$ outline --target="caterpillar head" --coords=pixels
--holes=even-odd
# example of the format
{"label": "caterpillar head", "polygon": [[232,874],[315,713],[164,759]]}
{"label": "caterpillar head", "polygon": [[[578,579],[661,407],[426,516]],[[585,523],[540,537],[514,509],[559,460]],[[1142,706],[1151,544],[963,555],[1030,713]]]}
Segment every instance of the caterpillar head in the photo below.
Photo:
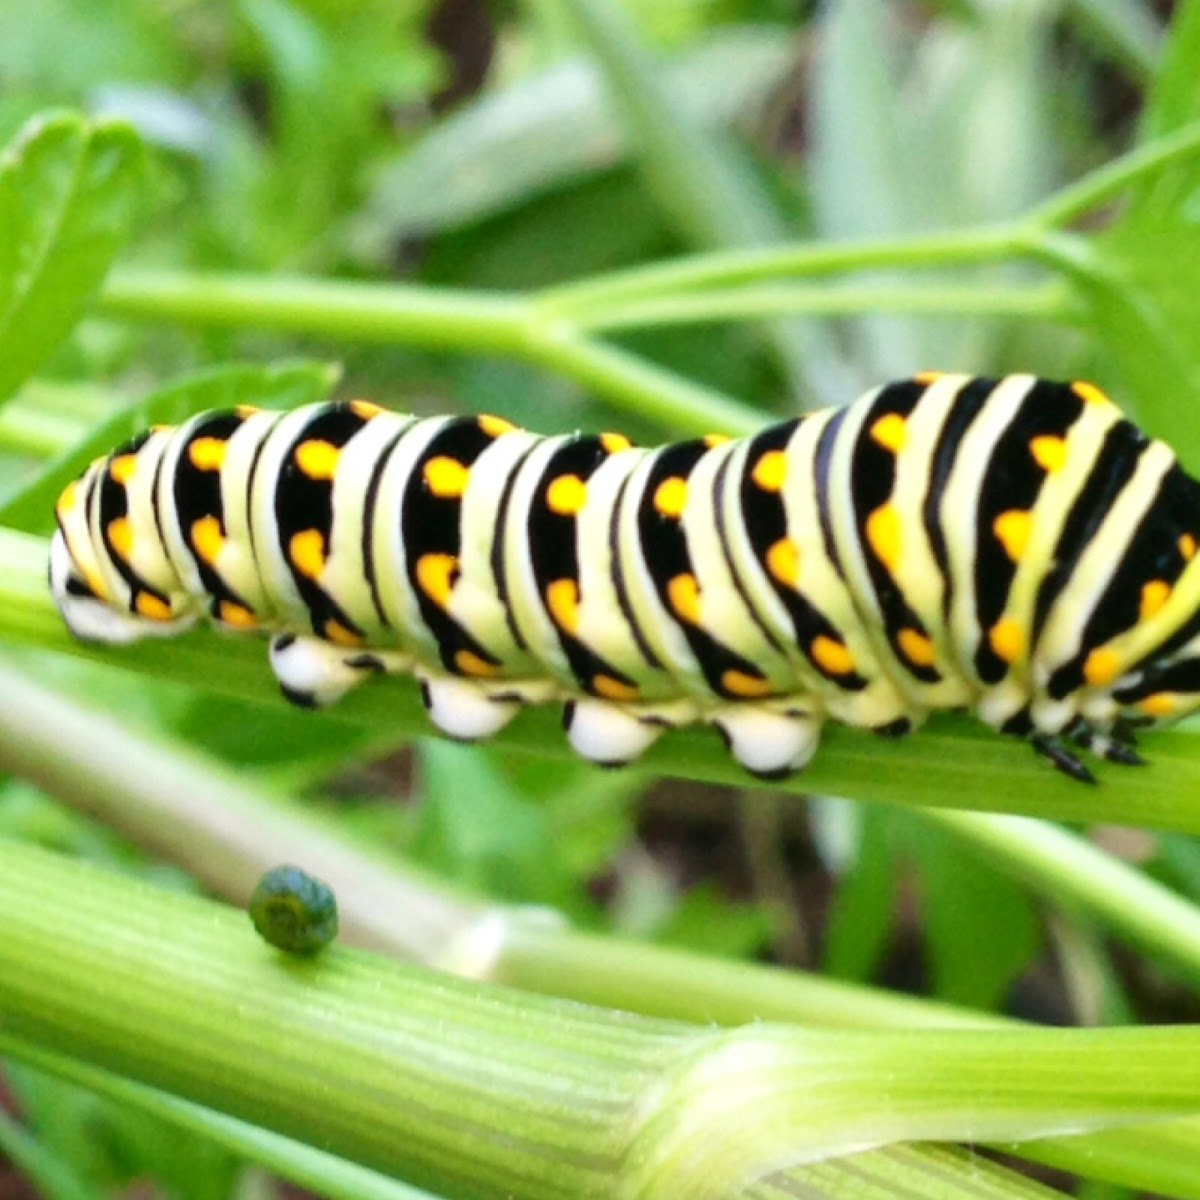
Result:
{"label": "caterpillar head", "polygon": [[56,604],[71,633],[82,641],[124,645],[148,636],[169,636],[194,623],[194,613],[180,613],[163,593],[142,582],[127,560],[116,561],[117,549],[108,546],[90,530],[85,505],[78,500],[80,484],[69,484],[56,509],[59,527],[51,541],[49,563],[49,585]]}
{"label": "caterpillar head", "polygon": [[73,635],[83,641],[110,644],[127,644],[156,631],[146,627],[158,624],[132,613],[125,613],[112,606],[97,587],[99,578],[91,573],[85,574],[70,552],[62,530],[55,533],[50,546],[49,580],[52,595],[65,622]]}

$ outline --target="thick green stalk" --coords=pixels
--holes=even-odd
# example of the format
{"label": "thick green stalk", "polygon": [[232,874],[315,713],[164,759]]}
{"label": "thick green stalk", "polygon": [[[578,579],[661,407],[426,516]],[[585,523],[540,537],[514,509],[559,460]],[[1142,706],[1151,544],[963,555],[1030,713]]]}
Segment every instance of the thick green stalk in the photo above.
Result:
{"label": "thick green stalk", "polygon": [[[75,1058],[69,1058],[0,1032],[0,1055],[20,1062],[113,1101],[126,1110],[133,1110],[193,1133],[273,1172],[280,1178],[331,1200],[438,1200],[432,1194],[418,1190],[304,1144],[92,1066]],[[49,1200],[59,1200],[56,1194],[48,1191]]]}
{"label": "thick green stalk", "polygon": [[336,947],[313,962],[290,961],[256,940],[243,914],[25,846],[0,842],[0,908],[7,916],[0,952],[0,1004],[7,1033],[68,1053],[419,1183],[433,1184],[455,1195],[676,1197],[687,1200],[731,1195],[778,1170],[781,1197],[792,1166],[888,1141],[1020,1135],[1188,1112],[1200,1094],[1200,1029],[975,1031],[896,1034],[808,1032],[763,1024],[729,1032],[658,1021],[459,982]]}
{"label": "thick green stalk", "polygon": [[[767,1019],[861,1028],[952,1028],[1003,1024],[996,1018],[781,969],[716,960],[666,948],[578,934],[543,912],[515,911],[463,901],[409,869],[367,858],[324,823],[255,792],[239,777],[176,748],[172,750],[48,692],[9,664],[0,696],[0,763],[189,870],[210,888],[243,901],[264,868],[282,860],[298,862],[336,887],[345,937],[465,975],[630,1011],[730,1025]],[[1107,1132],[1102,1139],[1047,1140],[1022,1148],[1026,1156],[1183,1196],[1200,1197],[1200,1176],[1178,1154],[1155,1155],[1154,1148],[1165,1135],[1195,1147],[1196,1128],[1157,1127]],[[1040,824],[1026,823],[1025,847],[1038,854]],[[1103,893],[1108,864],[1085,863]],[[73,737],[64,743],[56,731],[70,727]],[[1021,849],[1021,837],[1013,835],[1011,853]]]}

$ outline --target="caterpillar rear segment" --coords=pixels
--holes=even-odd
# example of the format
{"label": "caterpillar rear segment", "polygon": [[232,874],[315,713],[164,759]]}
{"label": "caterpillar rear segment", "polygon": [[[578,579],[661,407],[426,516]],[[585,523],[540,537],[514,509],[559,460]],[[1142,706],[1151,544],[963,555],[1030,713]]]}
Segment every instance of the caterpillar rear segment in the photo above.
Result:
{"label": "caterpillar rear segment", "polygon": [[204,617],[231,631],[271,633],[271,664],[287,697],[304,705],[327,705],[375,673],[415,674],[434,724],[452,737],[471,740],[494,734],[526,704],[560,700],[572,747],[597,764],[630,762],[669,728],[702,721],[716,727],[739,763],[760,776],[781,776],[806,765],[829,718],[893,737],[917,728],[930,710],[968,707],[994,728],[1023,737],[1074,778],[1092,778],[1067,741],[1117,762],[1134,762],[1131,728],[1184,715],[1200,704],[1200,491],[1164,444],[1147,439],[1092,385],[1013,376],[998,380],[929,374],[876,389],[845,409],[826,410],[737,441],[716,437],[642,450],[616,434],[537,437],[494,417],[416,419],[359,402],[322,404],[279,415],[250,409],[203,414],[177,429],[155,429],[97,462],[60,497],[50,585],[69,627],[84,640],[117,643],[178,632]]}

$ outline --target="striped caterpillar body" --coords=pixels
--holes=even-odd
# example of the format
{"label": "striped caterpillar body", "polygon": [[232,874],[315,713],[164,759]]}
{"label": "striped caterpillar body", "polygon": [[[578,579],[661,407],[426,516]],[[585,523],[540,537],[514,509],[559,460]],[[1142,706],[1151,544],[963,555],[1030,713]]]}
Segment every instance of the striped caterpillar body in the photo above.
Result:
{"label": "striped caterpillar body", "polygon": [[1137,762],[1131,728],[1179,716],[1200,706],[1200,489],[1166,446],[1145,436],[1092,384],[927,374],[881,387],[850,405],[778,424],[739,441],[716,436],[645,450],[614,434],[537,437],[493,416],[409,418],[361,402],[320,404],[281,414],[247,408],[203,414],[176,428],[156,428],[95,463],[61,495],[49,574],[57,604],[77,637],[112,643],[177,632],[206,615],[226,630],[271,632],[270,659],[285,695],[303,705],[326,705],[374,672],[414,673],[434,723],[454,738],[477,739],[499,730],[523,705],[560,699],[573,748],[597,764],[630,762],[667,728],[701,721],[717,727],[740,765],[771,778],[803,767],[827,718],[895,737],[915,729],[930,710],[970,708],[991,727],[1027,738],[1067,774],[1092,779],[1067,740],[1116,762]]}

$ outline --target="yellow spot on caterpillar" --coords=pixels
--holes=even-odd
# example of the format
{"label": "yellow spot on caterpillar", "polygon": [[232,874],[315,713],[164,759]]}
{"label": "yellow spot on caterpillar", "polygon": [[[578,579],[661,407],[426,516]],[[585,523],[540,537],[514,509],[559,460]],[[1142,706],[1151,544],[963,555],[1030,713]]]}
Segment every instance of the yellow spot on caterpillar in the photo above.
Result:
{"label": "yellow spot on caterpillar", "polygon": [[340,450],[329,442],[317,439],[311,439],[301,443],[296,449],[294,456],[298,467],[308,478],[318,481],[329,481],[333,479],[338,465]]}
{"label": "yellow spot on caterpillar", "polygon": [[245,606],[226,600],[220,603],[218,610],[219,620],[224,624],[239,630],[251,630],[258,627],[258,620],[252,611]]}
{"label": "yellow spot on caterpillar", "polygon": [[623,434],[614,432],[601,433],[599,440],[606,453],[612,455],[631,448],[633,444],[628,437]]}
{"label": "yellow spot on caterpillar", "polygon": [[1012,664],[1018,661],[1024,653],[1025,639],[1023,630],[1019,622],[1012,618],[1003,618],[994,625],[989,632],[989,644],[996,656],[1006,663]]}
{"label": "yellow spot on caterpillar", "polygon": [[1088,405],[1112,405],[1112,401],[1102,390],[1092,383],[1084,381],[1074,381],[1071,386],[1075,394]]}
{"label": "yellow spot on caterpillar", "polygon": [[787,468],[787,457],[785,451],[773,450],[765,453],[757,460],[752,472],[752,478],[756,485],[764,491],[775,493],[781,492],[786,482]]}
{"label": "yellow spot on caterpillar", "polygon": [[1149,619],[1155,615],[1164,607],[1171,593],[1171,585],[1164,580],[1151,580],[1144,585],[1141,592],[1139,612],[1140,619],[1144,621]]}
{"label": "yellow spot on caterpillar", "polygon": [[726,693],[744,699],[758,699],[771,695],[774,689],[768,679],[735,669],[728,669],[722,673],[721,682]]}
{"label": "yellow spot on caterpillar", "polygon": [[493,415],[483,414],[477,418],[478,426],[486,436],[495,439],[515,430],[516,426],[504,419]]}
{"label": "yellow spot on caterpillar", "polygon": [[1002,545],[1009,559],[1014,562],[1019,562],[1025,553],[1032,530],[1032,516],[1028,510],[1007,510],[996,517],[993,523],[993,532]]}
{"label": "yellow spot on caterpillar", "polygon": [[458,561],[455,556],[443,553],[427,553],[418,559],[415,572],[418,585],[428,598],[440,608],[445,609],[449,603],[458,568]]}
{"label": "yellow spot on caterpillar", "polygon": [[889,413],[876,420],[871,427],[870,436],[877,444],[894,454],[900,453],[907,441],[907,423],[904,417],[896,413]]}
{"label": "yellow spot on caterpillar", "polygon": [[579,605],[579,592],[576,580],[569,578],[561,578],[550,583],[546,589],[546,605],[556,625],[562,630],[573,635],[577,632],[580,620]]}
{"label": "yellow spot on caterpillar", "polygon": [[323,572],[325,564],[325,544],[323,535],[319,529],[310,529],[293,534],[289,544],[289,558],[298,572],[309,579],[318,580]]}
{"label": "yellow spot on caterpillar", "polygon": [[210,437],[201,437],[191,443],[188,452],[190,461],[195,468],[202,471],[215,471],[220,470],[224,462],[228,444],[223,440]]}
{"label": "yellow spot on caterpillar", "polygon": [[552,512],[562,516],[576,516],[585,505],[587,493],[586,484],[577,475],[569,474],[560,476],[551,483],[547,492],[547,505]]}
{"label": "yellow spot on caterpillar", "polygon": [[898,509],[892,503],[885,503],[873,511],[867,519],[865,530],[868,541],[877,558],[881,561],[888,571],[894,573],[899,563],[902,553],[902,545],[901,518]]}
{"label": "yellow spot on caterpillar", "polygon": [[439,456],[430,460],[425,464],[423,473],[426,486],[435,497],[449,499],[459,499],[465,492],[470,475],[470,469],[456,459],[446,456]]}
{"label": "yellow spot on caterpillar", "polygon": [[245,404],[236,406],[235,411],[238,416],[244,420],[262,411],[261,407]]}
{"label": "yellow spot on caterpillar", "polygon": [[174,615],[170,606],[158,597],[146,591],[139,591],[136,596],[134,604],[135,610],[140,616],[153,621],[166,622],[172,620]]}
{"label": "yellow spot on caterpillar", "polygon": [[1049,473],[1053,473],[1061,469],[1066,461],[1067,453],[1065,440],[1060,437],[1044,435],[1032,439],[1030,443],[1030,451],[1034,459],[1042,469]]}
{"label": "yellow spot on caterpillar", "polygon": [[687,481],[681,476],[672,476],[661,482],[655,492],[653,500],[655,509],[660,515],[668,519],[679,520],[683,515],[686,505],[688,493]]}
{"label": "yellow spot on caterpillar", "polygon": [[668,600],[673,611],[685,623],[698,626],[702,623],[702,613],[698,580],[694,574],[682,573],[670,579],[668,586]]}
{"label": "yellow spot on caterpillar", "polygon": [[1178,540],[1178,548],[1185,561],[1189,561],[1195,556],[1198,546],[1197,540],[1191,533],[1183,533]]}
{"label": "yellow spot on caterpillar", "polygon": [[917,373],[911,378],[917,383],[926,386],[930,385],[942,378],[945,373],[938,371],[926,371]]}
{"label": "yellow spot on caterpillar", "polygon": [[365,421],[373,419],[385,411],[381,406],[361,399],[357,399],[350,402],[350,409],[354,415]]}
{"label": "yellow spot on caterpillar", "polygon": [[800,572],[800,549],[793,539],[785,537],[772,544],[767,552],[765,560],[768,571],[775,580],[785,586],[794,588],[798,583]]}
{"label": "yellow spot on caterpillar", "polygon": [[107,528],[107,535],[113,550],[119,558],[126,562],[130,560],[134,543],[133,528],[128,517],[119,517],[110,522]]}
{"label": "yellow spot on caterpillar", "polygon": [[1089,686],[1102,688],[1110,685],[1118,678],[1121,668],[1121,660],[1116,651],[1105,647],[1100,647],[1090,652],[1085,661],[1083,669],[1084,679]]}
{"label": "yellow spot on caterpillar", "polygon": [[907,627],[900,630],[897,636],[897,643],[902,653],[911,664],[920,667],[932,667],[936,660],[936,650],[930,638],[915,628]]}
{"label": "yellow spot on caterpillar", "polygon": [[325,639],[335,644],[349,648],[362,646],[364,641],[361,635],[335,619],[331,618],[325,621],[323,628],[323,634]]}
{"label": "yellow spot on caterpillar", "polygon": [[130,483],[136,471],[137,463],[137,458],[135,454],[123,454],[112,459],[109,468],[109,473],[112,479],[119,484],[126,486]]}
{"label": "yellow spot on caterpillar", "polygon": [[707,449],[713,449],[732,441],[731,435],[721,433],[709,433],[703,437],[702,441]]}
{"label": "yellow spot on caterpillar", "polygon": [[844,675],[853,672],[855,668],[854,658],[845,644],[827,636],[821,634],[812,643],[810,649],[813,660],[822,670],[835,675]]}
{"label": "yellow spot on caterpillar", "polygon": [[210,566],[214,565],[224,544],[224,538],[218,517],[210,515],[199,519],[193,523],[190,534],[192,546],[200,560]]}
{"label": "yellow spot on caterpillar", "polygon": [[455,653],[455,663],[459,671],[465,675],[478,678],[494,678],[500,675],[502,669],[498,665],[490,662],[470,650],[462,649]]}
{"label": "yellow spot on caterpillar", "polygon": [[636,701],[639,697],[638,688],[603,673],[592,676],[592,688],[595,694],[605,699],[620,703],[626,703]]}
{"label": "yellow spot on caterpillar", "polygon": [[77,481],[71,481],[64,489],[60,495],[56,507],[56,515],[61,520],[74,509],[78,501],[78,493],[79,489]]}
{"label": "yellow spot on caterpillar", "polygon": [[1151,695],[1143,699],[1138,706],[1143,713],[1155,718],[1171,716],[1175,711],[1177,706],[1177,698],[1175,694],[1167,692],[1159,692]]}

